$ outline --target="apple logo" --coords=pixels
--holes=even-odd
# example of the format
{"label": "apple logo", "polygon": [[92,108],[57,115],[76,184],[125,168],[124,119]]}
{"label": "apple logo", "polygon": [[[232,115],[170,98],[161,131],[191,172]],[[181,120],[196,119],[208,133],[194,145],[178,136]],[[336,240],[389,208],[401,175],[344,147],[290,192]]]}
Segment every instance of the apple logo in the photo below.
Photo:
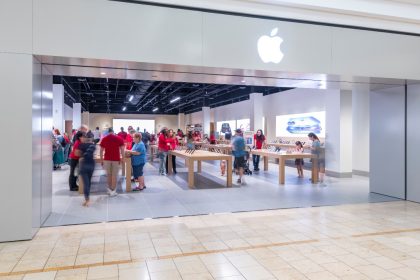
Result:
{"label": "apple logo", "polygon": [[274,28],[271,32],[270,36],[264,35],[259,38],[257,46],[258,48],[258,52],[261,59],[264,63],[270,63],[268,62],[278,63],[282,60],[284,55],[281,51],[280,46],[283,41],[283,39],[278,36],[274,36],[278,33],[278,28]]}

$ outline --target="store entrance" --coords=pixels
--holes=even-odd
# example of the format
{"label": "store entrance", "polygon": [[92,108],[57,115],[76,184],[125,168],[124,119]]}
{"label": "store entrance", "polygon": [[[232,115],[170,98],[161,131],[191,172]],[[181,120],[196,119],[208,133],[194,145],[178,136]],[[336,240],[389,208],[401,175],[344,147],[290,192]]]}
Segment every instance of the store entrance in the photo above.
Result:
{"label": "store entrance", "polygon": [[[71,160],[59,163],[60,167],[53,171],[52,213],[43,226],[54,226],[112,221],[275,209],[389,201],[397,199],[371,192],[369,185],[369,139],[363,132],[368,124],[361,125],[364,116],[369,115],[369,105],[364,104],[363,95],[352,89],[353,83],[332,83],[326,75],[308,76],[304,79],[273,78],[273,73],[246,75],[237,71],[237,75],[171,72],[92,67],[85,69],[47,63],[48,68],[54,75],[54,95],[62,95],[62,118],[53,124],[56,129],[61,125],[71,143],[67,144],[74,149],[74,138],[78,128],[86,124],[86,132],[94,134],[98,143],[113,129],[115,134],[147,135],[147,160],[143,169],[146,188],[140,191],[132,191],[141,186],[133,175],[131,158],[124,158],[118,169],[116,197],[107,193],[109,175],[101,164],[99,153],[101,145],[96,145],[96,163],[90,191],[90,207],[82,206],[84,200],[81,179],[78,179],[79,191],[70,191],[69,180]],[[159,135],[165,129],[172,129],[178,143],[167,152],[159,152]],[[244,138],[245,146],[242,165],[235,171],[232,143],[234,136]],[[123,137],[125,150],[131,149],[133,140]],[[168,154],[168,170],[161,163]],[[363,84],[369,89],[384,84]]]}

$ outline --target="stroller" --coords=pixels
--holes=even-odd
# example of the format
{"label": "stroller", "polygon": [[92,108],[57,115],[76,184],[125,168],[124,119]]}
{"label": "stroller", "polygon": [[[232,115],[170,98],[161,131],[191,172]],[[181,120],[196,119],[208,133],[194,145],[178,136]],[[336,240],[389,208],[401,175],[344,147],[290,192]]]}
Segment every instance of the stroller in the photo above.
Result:
{"label": "stroller", "polygon": [[246,151],[245,160],[246,163],[245,164],[244,171],[244,175],[250,175],[248,176],[252,175],[252,171],[251,171],[249,163],[251,155],[251,147],[248,146],[248,150]]}

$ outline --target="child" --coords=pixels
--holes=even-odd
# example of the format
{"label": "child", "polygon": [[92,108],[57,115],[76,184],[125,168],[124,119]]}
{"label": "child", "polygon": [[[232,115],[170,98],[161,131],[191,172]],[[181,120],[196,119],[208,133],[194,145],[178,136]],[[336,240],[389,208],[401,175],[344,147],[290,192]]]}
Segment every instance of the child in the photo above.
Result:
{"label": "child", "polygon": [[[298,178],[303,178],[303,167],[304,163],[303,158],[297,158],[296,160],[295,158],[295,163],[298,173]],[[295,152],[298,153],[303,153],[304,151],[304,149],[302,143],[299,141],[298,141],[294,144],[296,145]]]}
{"label": "child", "polygon": [[223,160],[220,161],[221,176],[224,176],[226,171],[226,162]]}

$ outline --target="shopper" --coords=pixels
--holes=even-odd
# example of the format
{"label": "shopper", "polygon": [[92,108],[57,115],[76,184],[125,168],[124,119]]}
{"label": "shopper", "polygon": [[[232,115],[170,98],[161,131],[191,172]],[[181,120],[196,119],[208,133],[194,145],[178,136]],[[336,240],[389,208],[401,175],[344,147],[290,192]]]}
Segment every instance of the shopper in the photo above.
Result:
{"label": "shopper", "polygon": [[192,131],[188,131],[187,137],[186,139],[186,143],[187,149],[191,150],[194,149],[195,145],[194,144],[193,132]]}
{"label": "shopper", "polygon": [[70,171],[69,178],[69,185],[70,191],[78,191],[77,178],[78,174],[76,174],[76,169],[78,166],[80,157],[76,155],[75,151],[77,150],[79,145],[80,145],[80,139],[83,133],[83,132],[80,131],[75,134],[74,139],[74,143],[73,148],[69,156]]}
{"label": "shopper", "polygon": [[[178,142],[175,134],[173,130],[171,129],[169,129],[167,133],[167,137],[166,141],[168,146],[168,153],[172,150],[175,150],[178,144]],[[176,167],[176,156],[173,155],[172,157],[172,161],[173,173],[176,174],[177,174]],[[168,154],[166,160],[166,164],[165,169],[166,167],[166,173],[170,173],[168,171],[168,166],[169,154]]]}
{"label": "shopper", "polygon": [[132,190],[134,191],[140,191],[146,188],[144,180],[143,169],[146,162],[146,151],[144,143],[142,141],[142,135],[139,133],[135,133],[133,138],[134,140],[134,144],[131,150],[127,151],[127,152],[131,157],[132,163],[132,167],[134,178],[137,179],[138,184],[139,185]]}
{"label": "shopper", "polygon": [[158,140],[158,154],[160,161],[159,171],[160,175],[166,175],[165,172],[166,161],[168,150],[168,143],[166,142],[167,138],[166,136],[167,132],[167,128],[163,128],[160,133]]}
{"label": "shopper", "polygon": [[90,202],[90,198],[91,180],[95,167],[95,162],[94,157],[96,146],[92,137],[88,137],[92,135],[90,135],[83,133],[80,139],[80,144],[76,150],[76,154],[80,157],[79,164],[79,172],[80,176],[83,181],[84,194],[85,200],[82,206],[89,206]]}
{"label": "shopper", "polygon": [[126,150],[131,150],[133,145],[134,145],[134,134],[136,133],[134,129],[130,129],[132,130],[129,130],[127,135],[125,139],[125,144]]}
{"label": "shopper", "polygon": [[232,135],[231,131],[230,130],[226,132],[225,135],[225,140],[230,141],[231,141]]}
{"label": "shopper", "polygon": [[311,149],[311,153],[315,156],[315,158],[317,161],[318,168],[317,172],[319,173],[319,181],[324,187],[325,167],[325,150],[322,146],[321,148],[321,143],[319,139],[315,134],[311,132],[311,133],[308,134],[308,138],[312,141]]}
{"label": "shopper", "polygon": [[216,132],[212,131],[210,133],[210,138],[209,140],[210,144],[215,145],[216,143],[216,138],[215,133]]}
{"label": "shopper", "polygon": [[245,184],[244,178],[243,177],[244,169],[246,164],[245,159],[246,152],[245,151],[245,147],[246,147],[244,138],[243,138],[241,129],[237,129],[235,132],[235,136],[232,140],[232,153],[235,158],[234,161],[234,168],[238,171],[239,175],[239,177],[237,181],[238,184]]}
{"label": "shopper", "polygon": [[[105,169],[107,174],[108,192],[109,196],[116,196],[117,194],[116,190],[117,186],[117,179],[120,165],[124,156],[124,142],[121,137],[116,136],[112,128],[109,128],[107,136],[103,138],[100,144],[100,158],[101,164]],[[103,155],[105,151],[105,156]]]}
{"label": "shopper", "polygon": [[67,133],[64,133],[63,136],[65,144],[64,149],[64,162],[67,163],[68,163],[69,157],[71,146],[70,138],[68,137]]}
{"label": "shopper", "polygon": [[[304,162],[303,158],[297,158],[295,159],[295,163],[297,170],[298,174],[298,178],[303,178],[303,170]],[[295,149],[295,153],[301,154],[305,151],[304,150],[302,142],[298,141],[296,141],[295,145],[296,145]]]}
{"label": "shopper", "polygon": [[83,125],[79,127],[79,128],[75,133],[74,131],[72,142],[74,145],[76,141],[75,135],[76,137],[77,132],[86,133],[88,132],[88,127],[87,125]]}
{"label": "shopper", "polygon": [[99,127],[95,127],[97,128],[93,131],[93,137],[94,135],[93,139],[95,144],[99,143],[101,138],[101,133]]}
{"label": "shopper", "polygon": [[53,138],[53,168],[54,170],[61,169],[61,165],[65,162],[64,159],[65,159],[64,154],[65,140],[58,129],[54,129]]}
{"label": "shopper", "polygon": [[124,141],[126,141],[127,134],[128,133],[124,131],[124,127],[122,127],[121,126],[120,131],[117,135]]}
{"label": "shopper", "polygon": [[[255,144],[254,148],[258,150],[263,148],[265,146],[266,140],[262,130],[260,129],[258,129],[256,134],[254,136],[254,144]],[[253,161],[254,171],[258,172],[259,170],[260,155],[252,155],[253,159]]]}
{"label": "shopper", "polygon": [[142,142],[144,143],[146,151],[147,153],[148,149],[150,140],[150,133],[145,130],[142,134],[141,132],[142,138]]}

